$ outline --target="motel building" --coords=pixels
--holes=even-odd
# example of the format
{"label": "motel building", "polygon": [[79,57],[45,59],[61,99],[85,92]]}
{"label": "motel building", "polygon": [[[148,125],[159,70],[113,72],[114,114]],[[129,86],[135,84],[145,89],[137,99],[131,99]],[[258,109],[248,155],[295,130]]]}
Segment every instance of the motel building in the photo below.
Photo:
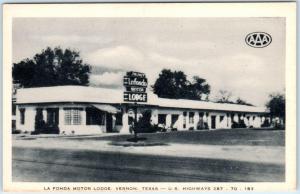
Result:
{"label": "motel building", "polygon": [[[37,113],[41,114],[46,124],[58,126],[60,134],[96,134],[116,132],[121,133],[130,133],[130,125],[133,123],[135,115],[133,109],[134,103],[124,101],[123,90],[78,86],[57,86],[53,87],[47,87],[18,89],[16,100],[16,129],[25,132],[31,132],[35,130],[35,120]],[[264,107],[258,107],[242,105],[178,99],[159,98],[149,90],[147,102],[137,104],[137,118],[140,118],[145,110],[151,111],[151,123],[167,128],[176,128],[178,131],[195,129],[205,126],[210,130],[219,129],[230,129],[233,122],[238,122],[243,120],[247,128],[259,128],[268,119],[267,115],[268,113]]]}

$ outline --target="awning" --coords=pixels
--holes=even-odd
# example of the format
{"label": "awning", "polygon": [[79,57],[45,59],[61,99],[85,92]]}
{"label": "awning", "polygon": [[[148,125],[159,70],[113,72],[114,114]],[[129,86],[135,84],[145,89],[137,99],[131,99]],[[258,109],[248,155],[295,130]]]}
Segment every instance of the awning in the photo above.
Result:
{"label": "awning", "polygon": [[101,104],[93,104],[92,106],[102,111],[104,111],[110,113],[115,114],[122,111],[120,111],[120,110],[115,107],[111,105]]}

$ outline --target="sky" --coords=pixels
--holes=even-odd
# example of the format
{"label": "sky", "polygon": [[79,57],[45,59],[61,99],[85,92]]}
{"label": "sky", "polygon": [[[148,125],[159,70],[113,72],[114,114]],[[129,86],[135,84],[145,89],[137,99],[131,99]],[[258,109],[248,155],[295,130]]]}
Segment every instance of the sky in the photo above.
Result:
{"label": "sky", "polygon": [[[49,46],[53,48],[57,46],[64,48],[69,48],[79,51],[84,63],[92,65],[92,73],[89,80],[92,86],[112,88],[122,88],[122,80],[126,71],[139,71],[145,73],[148,79],[149,85],[153,85],[162,69],[180,70],[186,73],[189,79],[196,75],[207,80],[211,87],[210,99],[214,100],[221,89],[231,91],[233,100],[239,97],[257,106],[264,106],[270,93],[279,92],[284,92],[285,80],[285,18],[176,18],[13,18],[13,63],[17,63],[26,58],[31,58],[37,53]],[[272,36],[272,43],[264,48],[255,48],[248,46],[245,42],[245,38],[250,32],[264,31]]]}

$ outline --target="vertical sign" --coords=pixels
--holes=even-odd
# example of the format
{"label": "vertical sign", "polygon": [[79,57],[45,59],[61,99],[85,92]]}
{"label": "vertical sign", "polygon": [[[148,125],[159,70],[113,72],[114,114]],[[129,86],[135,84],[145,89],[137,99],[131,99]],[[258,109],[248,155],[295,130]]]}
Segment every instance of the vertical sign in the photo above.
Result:
{"label": "vertical sign", "polygon": [[124,97],[124,101],[127,102],[147,102],[147,95],[146,90],[148,83],[147,79],[144,73],[129,71],[131,72],[127,72],[123,79],[123,85],[125,86]]}

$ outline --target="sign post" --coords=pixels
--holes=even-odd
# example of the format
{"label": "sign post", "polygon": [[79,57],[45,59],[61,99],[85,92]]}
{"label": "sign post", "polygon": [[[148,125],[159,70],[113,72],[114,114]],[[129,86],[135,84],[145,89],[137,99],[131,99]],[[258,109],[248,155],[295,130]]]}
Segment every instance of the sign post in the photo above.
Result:
{"label": "sign post", "polygon": [[127,102],[133,102],[134,104],[134,128],[133,126],[134,136],[135,140],[137,140],[137,132],[136,128],[138,120],[137,115],[138,105],[137,103],[143,102],[147,102],[147,95],[146,91],[148,83],[148,81],[144,73],[129,71],[131,72],[127,72],[123,79],[123,84],[125,88],[124,95],[124,101]]}

